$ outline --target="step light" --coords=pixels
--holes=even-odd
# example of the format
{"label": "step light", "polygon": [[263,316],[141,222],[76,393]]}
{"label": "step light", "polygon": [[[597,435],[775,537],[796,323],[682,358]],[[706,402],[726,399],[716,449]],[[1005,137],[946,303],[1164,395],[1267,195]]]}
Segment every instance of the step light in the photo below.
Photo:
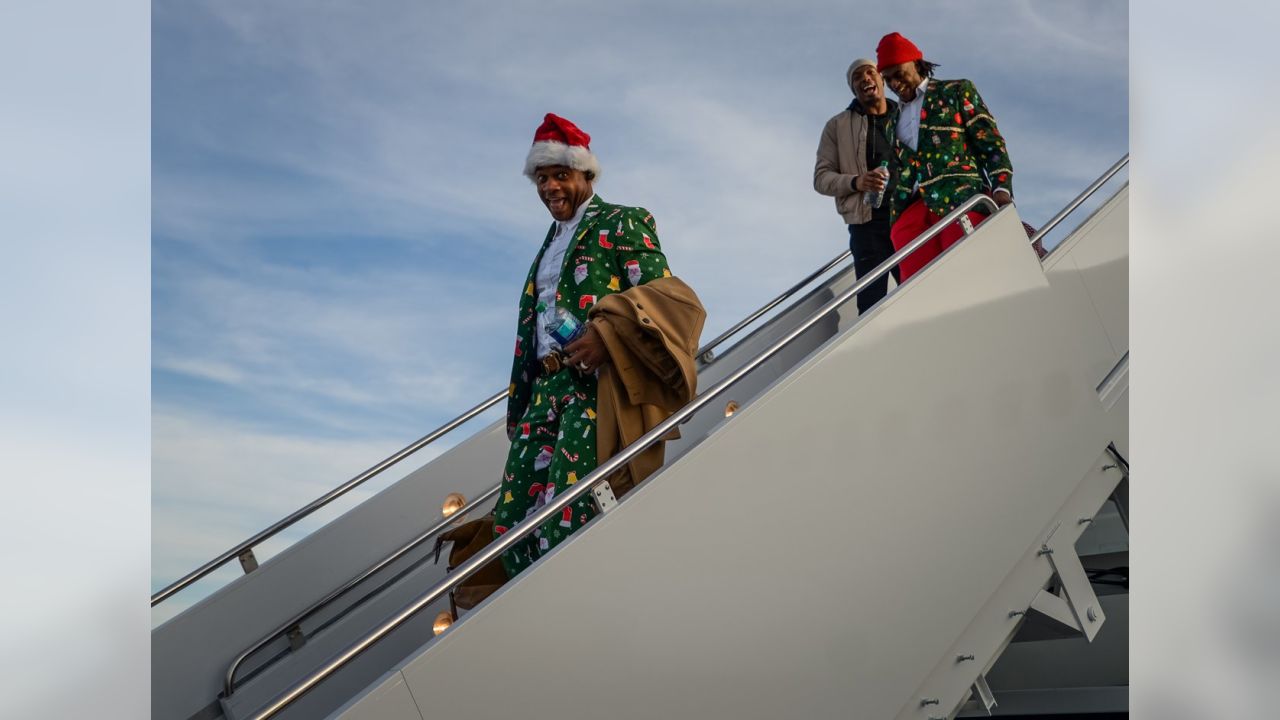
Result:
{"label": "step light", "polygon": [[737,412],[740,406],[738,402],[732,400],[727,403],[724,411],[724,415],[726,418],[731,417]]}
{"label": "step light", "polygon": [[450,612],[446,610],[439,613],[436,617],[433,624],[433,632],[435,636],[438,636],[451,626],[454,621]]}
{"label": "step light", "polygon": [[466,504],[466,499],[462,494],[454,492],[447,495],[442,506],[442,513],[443,517],[448,518],[454,514]]}

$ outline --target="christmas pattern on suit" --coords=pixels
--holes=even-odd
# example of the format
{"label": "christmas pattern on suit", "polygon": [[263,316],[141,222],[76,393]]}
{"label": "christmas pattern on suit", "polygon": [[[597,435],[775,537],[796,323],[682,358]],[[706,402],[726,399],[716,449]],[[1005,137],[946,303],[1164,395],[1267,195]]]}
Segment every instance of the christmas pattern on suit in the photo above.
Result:
{"label": "christmas pattern on suit", "polygon": [[928,210],[942,217],[973,195],[1002,187],[1012,193],[1013,171],[1006,145],[994,118],[970,80],[930,80],[926,87],[915,151],[901,142],[896,144],[901,170],[899,181],[893,195],[892,211],[895,218],[906,209],[914,187],[918,181],[920,195]]}
{"label": "christmas pattern on suit", "polygon": [[[495,535],[501,535],[596,467],[596,378],[565,367],[550,376],[539,372],[541,366],[536,357],[536,320],[539,312],[535,280],[537,269],[555,234],[553,223],[532,265],[520,301],[517,332],[507,410],[507,430],[511,443],[495,511]],[[654,217],[644,208],[608,204],[595,194],[590,201],[564,259],[558,282],[556,302],[585,324],[589,310],[600,298],[671,274],[659,244]],[[594,509],[586,499],[574,503],[503,557],[504,566],[512,577],[594,516]]]}

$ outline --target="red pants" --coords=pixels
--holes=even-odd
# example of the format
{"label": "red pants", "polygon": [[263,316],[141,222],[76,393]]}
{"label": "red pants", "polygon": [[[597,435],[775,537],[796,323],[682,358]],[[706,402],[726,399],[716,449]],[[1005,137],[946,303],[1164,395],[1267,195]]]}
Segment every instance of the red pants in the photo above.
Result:
{"label": "red pants", "polygon": [[[928,210],[922,200],[917,200],[900,215],[891,228],[890,238],[896,253],[942,218]],[[965,233],[958,220],[946,227],[937,235],[901,261],[899,267],[902,281],[904,281],[960,239]],[[968,211],[967,216],[974,226],[986,218],[985,214],[975,211]]]}

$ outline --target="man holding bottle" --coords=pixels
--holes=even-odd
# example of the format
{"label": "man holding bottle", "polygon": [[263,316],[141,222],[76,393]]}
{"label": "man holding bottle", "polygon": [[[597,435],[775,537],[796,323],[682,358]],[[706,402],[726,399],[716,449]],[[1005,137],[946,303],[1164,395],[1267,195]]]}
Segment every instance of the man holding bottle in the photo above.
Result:
{"label": "man holding bottle", "polygon": [[[672,275],[659,243],[654,218],[645,208],[609,204],[596,195],[592,186],[601,173],[599,163],[589,146],[590,136],[564,118],[547,113],[527,156],[524,171],[554,220],[531,267],[521,295],[507,410],[507,431],[511,444],[494,513],[494,534],[496,538],[552,500],[554,496],[590,473],[597,465],[598,377],[608,375],[614,328],[588,320],[589,312],[606,298]],[[501,558],[511,578],[588,521],[596,513],[590,499],[576,501]],[[646,330],[660,319],[643,315]],[[566,342],[576,328],[581,334]]]}
{"label": "man holding bottle", "polygon": [[[850,245],[856,276],[862,278],[895,252],[890,239],[890,204],[884,196],[886,189],[894,187],[898,173],[893,144],[893,134],[897,119],[897,104],[884,96],[885,85],[873,59],[859,58],[847,69],[846,80],[855,97],[845,110],[829,119],[823,130],[817,151],[814,173],[814,189],[821,194],[834,197],[837,211],[848,225]],[[858,294],[857,302],[860,315],[885,296],[888,286],[888,277],[884,276]],[[896,268],[893,272],[896,281],[899,275]]]}

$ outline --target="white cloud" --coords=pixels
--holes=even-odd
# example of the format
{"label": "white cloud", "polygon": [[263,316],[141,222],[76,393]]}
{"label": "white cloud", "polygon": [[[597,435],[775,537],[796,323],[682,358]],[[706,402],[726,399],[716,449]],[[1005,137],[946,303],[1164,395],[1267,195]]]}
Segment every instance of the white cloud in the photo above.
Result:
{"label": "white cloud", "polygon": [[[157,290],[175,296],[170,303],[156,308],[157,325],[153,367],[219,383],[240,392],[257,394],[260,401],[295,402],[299,395],[322,399],[349,409],[419,408],[425,417],[462,410],[481,384],[491,393],[506,382],[507,360],[502,357],[513,320],[495,306],[444,304],[443,299],[500,293],[486,281],[430,270],[337,273],[325,270],[298,270],[260,263],[236,275],[180,262],[156,279]],[[405,301],[429,289],[443,298],[435,308]],[[469,334],[481,332],[489,341],[470,343]]]}
{"label": "white cloud", "polygon": [[1074,56],[1078,63],[1127,63],[1128,43],[1127,0],[1095,0],[1091,2],[1059,3],[1044,3],[1031,0],[1022,0],[1013,5],[1019,18],[1028,20],[1038,42],[1044,43],[1046,53],[1056,47]]}
{"label": "white cloud", "polygon": [[[326,439],[280,433],[271,433],[174,408],[158,407],[153,415],[152,500],[152,576],[157,590],[374,465],[417,437],[358,440]],[[423,449],[255,549],[260,563],[445,451],[468,432],[464,428],[458,438],[447,437]],[[162,604],[155,621],[162,621],[216,587],[207,583],[180,593]],[[229,571],[221,572],[223,582],[238,575],[238,564],[232,560]]]}

